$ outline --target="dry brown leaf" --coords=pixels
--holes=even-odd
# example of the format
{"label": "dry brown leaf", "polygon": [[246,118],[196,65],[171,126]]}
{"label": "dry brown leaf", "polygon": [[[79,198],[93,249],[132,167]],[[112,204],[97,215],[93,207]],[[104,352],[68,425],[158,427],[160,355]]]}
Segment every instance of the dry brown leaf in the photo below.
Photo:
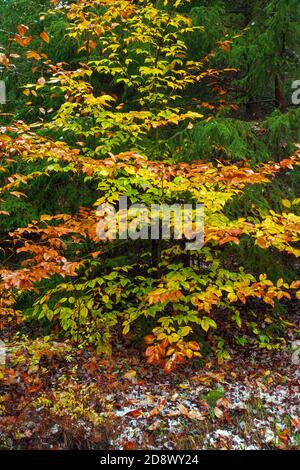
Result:
{"label": "dry brown leaf", "polygon": [[214,409],[214,413],[216,417],[220,419],[221,418],[223,418],[223,413],[221,409],[216,406]]}
{"label": "dry brown leaf", "polygon": [[135,370],[131,370],[127,372],[123,375],[123,379],[124,378],[133,382],[134,383],[138,382],[137,381],[137,372]]}

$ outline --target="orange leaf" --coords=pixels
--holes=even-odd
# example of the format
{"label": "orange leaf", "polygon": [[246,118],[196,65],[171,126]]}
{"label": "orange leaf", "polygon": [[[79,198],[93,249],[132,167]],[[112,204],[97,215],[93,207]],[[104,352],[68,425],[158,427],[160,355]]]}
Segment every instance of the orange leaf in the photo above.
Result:
{"label": "orange leaf", "polygon": [[89,47],[93,49],[95,49],[97,45],[97,43],[95,41],[89,40]]}
{"label": "orange leaf", "polygon": [[44,31],[40,34],[40,38],[45,42],[49,44],[50,42],[50,38],[48,34]]}
{"label": "orange leaf", "polygon": [[143,415],[145,413],[141,410],[138,409],[130,411],[126,414],[129,415],[130,415],[134,417],[135,419]]}
{"label": "orange leaf", "polygon": [[27,54],[26,53],[28,59],[32,58],[36,60],[40,60],[41,59],[41,55],[39,54],[35,51],[28,51]]}
{"label": "orange leaf", "polygon": [[192,341],[188,342],[188,344],[189,348],[193,350],[194,351],[199,351],[200,349],[200,348],[199,344],[195,341]]}
{"label": "orange leaf", "polygon": [[267,245],[266,241],[264,241],[266,240],[262,238],[258,238],[256,241],[256,243],[260,248],[265,249]]}
{"label": "orange leaf", "polygon": [[29,28],[25,25],[21,24],[23,25],[18,25],[17,28],[20,35],[23,36],[26,34]]}

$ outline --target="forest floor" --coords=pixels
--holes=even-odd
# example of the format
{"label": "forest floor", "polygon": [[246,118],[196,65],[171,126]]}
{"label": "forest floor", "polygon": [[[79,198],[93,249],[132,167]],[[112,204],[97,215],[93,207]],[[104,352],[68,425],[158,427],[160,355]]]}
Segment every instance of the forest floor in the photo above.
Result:
{"label": "forest floor", "polygon": [[[110,359],[102,359],[83,349],[75,351],[68,342],[61,343],[49,340],[15,338],[9,343],[6,364],[0,371],[0,449],[104,449],[108,450],[159,449],[187,450],[194,449],[300,449],[300,360],[292,350],[299,333],[299,324],[290,329],[286,334],[287,347],[280,351],[256,350],[250,346],[242,348],[230,348],[232,359],[221,366],[211,357],[205,358],[201,366],[186,366],[168,375],[156,368],[148,366],[136,350],[118,352]],[[295,312],[292,321],[299,321]]]}

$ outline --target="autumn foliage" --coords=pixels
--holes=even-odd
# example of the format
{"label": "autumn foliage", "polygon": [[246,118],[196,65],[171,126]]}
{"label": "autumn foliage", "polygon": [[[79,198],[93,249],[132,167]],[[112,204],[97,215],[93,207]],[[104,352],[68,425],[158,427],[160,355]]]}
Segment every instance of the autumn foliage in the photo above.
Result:
{"label": "autumn foliage", "polygon": [[[186,160],[182,155],[185,144],[176,134],[189,135],[193,128],[212,121],[219,112],[237,112],[238,108],[223,87],[227,76],[236,72],[233,68],[212,66],[213,52],[196,59],[189,56],[188,41],[198,29],[187,15],[177,10],[184,2],[164,2],[163,9],[148,2],[83,0],[64,8],[59,1],[53,1],[53,7],[69,24],[68,37],[75,45],[77,57],[72,63],[54,63],[43,49],[56,40],[45,30],[35,39],[26,25],[20,25],[12,41],[34,68],[35,81],[22,89],[29,108],[39,109],[39,118],[34,122],[15,121],[1,128],[1,203],[0,218],[5,222],[15,214],[13,200],[25,200],[32,208],[35,203],[33,188],[53,188],[70,184],[76,187],[71,210],[67,202],[56,198],[50,213],[40,212],[30,223],[11,228],[3,235],[2,248],[0,317],[2,329],[10,322],[47,325],[57,337],[67,337],[80,346],[93,346],[99,353],[110,354],[118,341],[138,343],[150,364],[161,366],[168,372],[189,360],[198,360],[207,346],[212,349],[221,362],[230,358],[226,345],[226,331],[231,330],[237,343],[242,346],[248,335],[253,336],[255,346],[263,348],[280,348],[284,343],[284,336],[274,333],[279,324],[281,329],[288,321],[280,306],[300,298],[300,280],[280,277],[271,280],[266,273],[248,270],[239,251],[241,244],[246,250],[246,257],[267,252],[276,257],[285,256],[292,265],[299,256],[299,199],[282,199],[280,212],[253,204],[239,215],[230,212],[230,207],[245,197],[250,187],[265,192],[276,178],[289,178],[299,164],[300,150],[296,144],[291,155],[254,165],[246,161],[228,161],[214,158]],[[150,204],[205,204],[205,247],[197,252],[186,252],[180,240],[159,240],[155,247],[151,241],[114,240],[100,241],[97,236],[97,206],[105,203],[116,204],[123,194],[133,203]],[[224,40],[216,45],[225,53],[230,50],[230,43]],[[0,59],[6,68],[14,58],[7,54]],[[206,102],[198,97],[199,86],[207,90]],[[41,103],[50,95],[52,106],[47,110]],[[32,41],[39,45],[34,51],[31,47]],[[88,193],[88,201],[81,196]]]}

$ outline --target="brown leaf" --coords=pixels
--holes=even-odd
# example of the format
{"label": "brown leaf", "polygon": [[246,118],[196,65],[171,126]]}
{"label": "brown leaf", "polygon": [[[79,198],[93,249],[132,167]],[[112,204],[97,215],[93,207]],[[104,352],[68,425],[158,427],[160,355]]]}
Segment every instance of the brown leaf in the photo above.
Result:
{"label": "brown leaf", "polygon": [[141,410],[138,409],[130,411],[125,415],[130,415],[136,419],[144,414],[145,413]]}
{"label": "brown leaf", "polygon": [[191,419],[194,419],[200,421],[201,421],[205,420],[205,416],[201,414],[198,410],[192,410],[188,413],[188,417]]}
{"label": "brown leaf", "polygon": [[180,404],[178,406],[178,410],[180,413],[181,414],[185,416],[188,416],[189,412],[189,411],[184,405]]}
{"label": "brown leaf", "polygon": [[293,426],[297,432],[300,431],[300,417],[291,417],[291,422]]}
{"label": "brown leaf", "polygon": [[127,443],[123,445],[123,449],[126,450],[135,450],[137,448],[137,444],[133,441],[127,441],[129,442],[125,442]]}
{"label": "brown leaf", "polygon": [[134,370],[130,370],[124,374],[123,377],[124,378],[131,381],[131,382],[136,383],[137,381],[137,372]]}
{"label": "brown leaf", "polygon": [[216,404],[218,407],[223,406],[226,410],[226,408],[230,408],[231,405],[228,399],[224,398],[220,398],[217,402]]}
{"label": "brown leaf", "polygon": [[17,419],[15,416],[8,416],[0,418],[0,424],[4,426],[8,426],[12,425],[16,423]]}
{"label": "brown leaf", "polygon": [[35,393],[41,389],[43,385],[44,384],[40,383],[36,385],[34,385],[28,388],[28,393]]}
{"label": "brown leaf", "polygon": [[148,428],[150,431],[154,431],[160,428],[162,424],[161,422],[157,421],[156,421]]}
{"label": "brown leaf", "polygon": [[221,409],[216,406],[214,409],[214,413],[216,417],[220,419],[221,418],[223,418],[223,413]]}
{"label": "brown leaf", "polygon": [[280,433],[279,438],[286,446],[289,442],[290,434],[290,431],[287,429],[285,429]]}

